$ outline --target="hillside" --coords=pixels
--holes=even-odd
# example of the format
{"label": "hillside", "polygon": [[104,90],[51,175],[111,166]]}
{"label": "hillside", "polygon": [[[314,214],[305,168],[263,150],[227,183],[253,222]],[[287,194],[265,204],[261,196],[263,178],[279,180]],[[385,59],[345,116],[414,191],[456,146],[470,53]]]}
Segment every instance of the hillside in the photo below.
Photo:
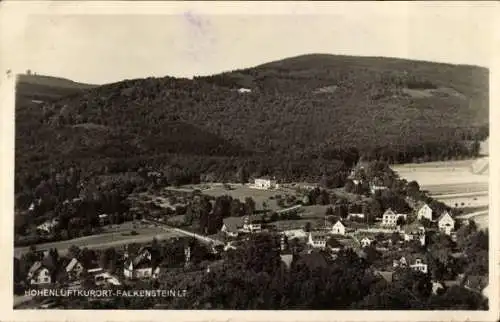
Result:
{"label": "hillside", "polygon": [[[350,164],[361,154],[373,157],[383,157],[395,162],[407,162],[416,158],[433,159],[452,158],[476,154],[465,142],[484,139],[488,132],[488,70],[480,67],[451,65],[386,58],[354,57],[327,55],[304,55],[258,66],[207,77],[196,77],[192,80],[167,77],[129,80],[88,89],[45,104],[36,117],[37,127],[30,126],[29,134],[19,133],[16,143],[16,157],[26,161],[26,168],[32,168],[31,160],[64,159],[65,163],[79,161],[85,148],[88,158],[104,156],[132,165],[138,159],[165,165],[177,157],[186,161],[183,167],[203,172],[209,169],[236,169],[244,163],[259,173],[279,173],[288,178],[316,176],[343,163]],[[53,148],[52,137],[40,135],[49,132],[56,136],[68,133],[57,142],[66,152]],[[95,135],[89,138],[85,131],[94,133],[101,127],[107,129],[110,136]],[[203,159],[204,166],[190,164],[186,157]],[[27,119],[17,117],[17,127],[26,129]],[[129,155],[114,154],[118,146]],[[69,131],[76,126],[86,128],[83,132]],[[185,136],[185,128],[198,133]],[[242,87],[250,89],[242,93],[236,90]],[[88,142],[81,145],[82,134]],[[83,146],[92,146],[95,150],[89,150]]]}

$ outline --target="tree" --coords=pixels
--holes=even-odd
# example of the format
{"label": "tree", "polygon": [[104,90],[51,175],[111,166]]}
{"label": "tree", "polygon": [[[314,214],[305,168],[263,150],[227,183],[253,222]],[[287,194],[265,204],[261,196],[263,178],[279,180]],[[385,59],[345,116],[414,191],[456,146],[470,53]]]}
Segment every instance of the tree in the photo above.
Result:
{"label": "tree", "polygon": [[310,232],[311,230],[311,228],[312,226],[310,222],[306,222],[305,226],[304,227],[304,231],[306,232]]}
{"label": "tree", "polygon": [[397,219],[396,224],[401,227],[401,226],[405,225],[406,222],[403,216],[399,216]]}
{"label": "tree", "polygon": [[243,184],[247,183],[249,178],[249,174],[246,168],[244,167],[240,167],[237,174],[237,179],[239,183]]}
{"label": "tree", "polygon": [[251,197],[246,197],[245,200],[245,204],[246,214],[249,215],[253,214],[255,211],[256,205],[254,199]]}
{"label": "tree", "polygon": [[344,189],[346,192],[351,193],[354,191],[355,186],[353,181],[351,180],[347,180],[345,184]]}
{"label": "tree", "polygon": [[407,195],[413,198],[417,198],[419,196],[420,188],[419,184],[415,181],[410,181],[407,186]]}

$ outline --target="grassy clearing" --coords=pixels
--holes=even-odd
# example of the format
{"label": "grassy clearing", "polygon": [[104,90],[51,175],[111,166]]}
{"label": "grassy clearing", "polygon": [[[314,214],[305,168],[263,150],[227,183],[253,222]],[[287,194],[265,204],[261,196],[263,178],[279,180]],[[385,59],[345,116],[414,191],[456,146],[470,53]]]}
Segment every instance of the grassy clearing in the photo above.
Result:
{"label": "grassy clearing", "polygon": [[[154,238],[161,240],[170,238],[181,235],[172,231],[168,231],[159,227],[149,226],[135,228],[135,230],[139,235],[131,235],[129,230],[119,230],[115,232],[110,232],[63,241],[40,244],[35,247],[39,250],[44,250],[52,248],[56,248],[61,254],[65,253],[70,246],[74,245],[80,247],[86,247],[90,249],[99,249],[122,245],[129,243],[136,242],[141,243],[150,241]],[[15,256],[19,256],[29,250],[29,247],[20,247],[15,249]],[[114,228],[109,228],[110,231]]]}

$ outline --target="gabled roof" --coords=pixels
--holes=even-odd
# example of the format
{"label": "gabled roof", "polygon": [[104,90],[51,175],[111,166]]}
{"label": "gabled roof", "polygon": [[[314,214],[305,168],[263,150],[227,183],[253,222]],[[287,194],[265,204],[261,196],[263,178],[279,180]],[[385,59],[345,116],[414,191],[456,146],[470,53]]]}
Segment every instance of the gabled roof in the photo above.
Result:
{"label": "gabled roof", "polygon": [[426,207],[430,209],[432,212],[432,208],[426,203],[422,201],[419,201],[417,204],[417,211],[419,211],[423,208]]}
{"label": "gabled roof", "polygon": [[28,273],[29,275],[33,275],[39,270],[44,267],[41,261],[36,261],[30,268]]}
{"label": "gabled roof", "polygon": [[280,255],[282,261],[288,269],[289,269],[293,260],[293,255],[291,254],[284,254]]}
{"label": "gabled roof", "polygon": [[228,217],[223,219],[223,223],[227,230],[227,231],[232,232],[237,232],[239,228],[243,227],[244,221],[244,217]]}
{"label": "gabled roof", "polygon": [[442,220],[444,218],[448,216],[449,217],[454,221],[453,217],[450,215],[448,211],[444,211],[439,217],[437,220],[438,222]]}
{"label": "gabled roof", "polygon": [[390,208],[388,208],[383,214],[383,216],[388,215],[396,215],[396,213]]}
{"label": "gabled roof", "polygon": [[318,252],[311,252],[313,253],[302,255],[300,256],[299,261],[305,264],[308,268],[312,270],[318,267],[323,267],[323,268],[328,266],[328,264],[327,260],[323,254]]}
{"label": "gabled roof", "polygon": [[392,283],[393,279],[393,276],[394,272],[390,271],[376,271],[376,274],[385,280],[386,282],[391,283]]}
{"label": "gabled roof", "polygon": [[70,272],[79,262],[76,258],[72,258],[72,259],[66,267],[66,272]]}
{"label": "gabled roof", "polygon": [[342,227],[346,227],[345,223],[344,225],[339,219],[333,226],[334,227],[339,225],[339,223]]}

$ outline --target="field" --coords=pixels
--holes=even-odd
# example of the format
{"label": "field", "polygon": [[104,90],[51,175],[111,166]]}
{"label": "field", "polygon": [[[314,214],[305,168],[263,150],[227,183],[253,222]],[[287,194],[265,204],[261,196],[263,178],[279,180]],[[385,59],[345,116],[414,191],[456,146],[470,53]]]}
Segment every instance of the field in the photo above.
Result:
{"label": "field", "polygon": [[276,201],[268,198],[279,195],[291,194],[289,189],[283,189],[263,190],[251,188],[249,186],[238,184],[231,184],[231,190],[226,189],[220,184],[202,184],[200,185],[190,185],[179,188],[168,188],[169,190],[186,192],[193,191],[197,189],[201,190],[202,193],[209,196],[218,197],[218,196],[227,195],[244,202],[246,197],[252,197],[256,204],[256,210],[263,210],[263,202],[267,203],[267,209],[272,210],[278,210],[282,208],[277,205]]}
{"label": "field", "polygon": [[[181,235],[175,232],[167,230],[163,228],[147,225],[141,225],[137,224],[135,229],[131,223],[125,223],[124,225],[116,226],[113,228],[107,228],[104,233],[64,241],[54,242],[36,245],[36,250],[47,250],[51,248],[56,248],[60,254],[64,254],[70,246],[86,247],[90,249],[101,249],[111,247],[115,247],[135,242],[140,243],[150,242],[154,237],[160,240],[176,237]],[[20,247],[14,249],[14,256],[18,257],[29,250],[29,247]],[[134,229],[139,235],[132,235],[129,233]]]}
{"label": "field", "polygon": [[473,174],[470,169],[475,160],[469,160],[449,161],[437,162],[433,162],[418,164],[410,164],[396,165],[392,167],[401,177],[409,181],[417,180],[422,190],[427,190],[433,195],[453,194],[479,192],[488,192],[488,182],[489,176],[486,174]]}

